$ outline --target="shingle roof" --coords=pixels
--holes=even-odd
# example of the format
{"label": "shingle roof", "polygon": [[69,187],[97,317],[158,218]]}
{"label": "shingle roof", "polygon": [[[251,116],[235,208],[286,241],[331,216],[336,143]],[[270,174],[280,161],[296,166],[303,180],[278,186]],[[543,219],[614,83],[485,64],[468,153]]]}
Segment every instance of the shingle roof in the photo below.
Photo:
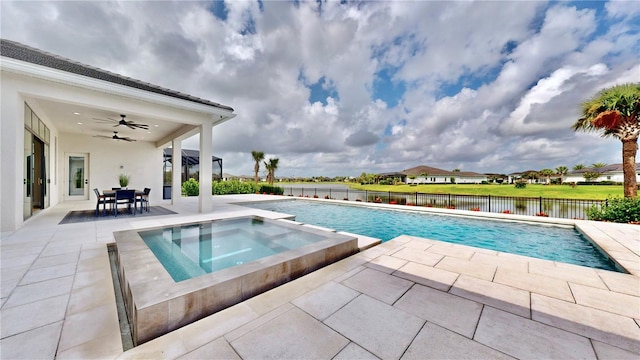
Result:
{"label": "shingle roof", "polygon": [[214,102],[189,95],[141,81],[87,65],[16,42],[4,39],[0,39],[0,55],[10,58],[75,74],[109,82],[162,95],[210,106],[234,112],[233,108]]}
{"label": "shingle roof", "polygon": [[402,174],[409,175],[414,175],[418,176],[421,174],[425,173],[431,176],[439,175],[450,176],[485,176],[475,172],[457,172],[449,171],[432,167],[422,165],[418,166],[412,168],[401,171]]}
{"label": "shingle roof", "polygon": [[[568,174],[580,174],[588,172],[606,173],[609,172],[622,172],[623,170],[623,165],[620,163],[616,164],[612,164],[597,168],[595,167],[586,167],[582,169],[572,171]],[[636,163],[636,169],[640,169],[640,163]]]}

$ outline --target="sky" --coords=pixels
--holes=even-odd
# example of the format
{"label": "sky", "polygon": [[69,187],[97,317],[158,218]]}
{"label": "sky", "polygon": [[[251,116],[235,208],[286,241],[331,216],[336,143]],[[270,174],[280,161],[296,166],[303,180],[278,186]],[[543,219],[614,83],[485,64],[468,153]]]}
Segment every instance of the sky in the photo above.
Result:
{"label": "sky", "polygon": [[[237,117],[213,129],[213,154],[223,158],[224,173],[252,176],[254,164],[250,152],[256,150],[280,159],[277,177],[346,176],[399,171],[420,165],[485,173],[505,173],[597,163],[621,163],[621,142],[614,138],[603,138],[597,133],[575,133],[570,127],[580,116],[580,104],[607,86],[640,81],[640,5],[632,1],[391,1],[238,1],[216,2],[126,1],[0,1],[0,36],[93,66],[234,107]],[[197,139],[189,139],[182,147],[197,149]]]}

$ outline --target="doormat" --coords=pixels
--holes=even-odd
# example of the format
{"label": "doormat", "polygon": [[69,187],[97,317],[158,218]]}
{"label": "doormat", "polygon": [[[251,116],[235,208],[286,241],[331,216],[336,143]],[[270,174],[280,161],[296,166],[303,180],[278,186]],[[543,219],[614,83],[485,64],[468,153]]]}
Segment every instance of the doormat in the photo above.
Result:
{"label": "doormat", "polygon": [[137,212],[135,215],[126,211],[119,210],[117,218],[114,216],[112,211],[107,210],[106,215],[103,215],[102,209],[100,209],[97,217],[95,210],[70,211],[59,223],[59,225],[64,224],[106,220],[125,219],[133,219],[145,217],[164,215],[177,214],[177,213],[160,206],[150,206],[149,211]]}

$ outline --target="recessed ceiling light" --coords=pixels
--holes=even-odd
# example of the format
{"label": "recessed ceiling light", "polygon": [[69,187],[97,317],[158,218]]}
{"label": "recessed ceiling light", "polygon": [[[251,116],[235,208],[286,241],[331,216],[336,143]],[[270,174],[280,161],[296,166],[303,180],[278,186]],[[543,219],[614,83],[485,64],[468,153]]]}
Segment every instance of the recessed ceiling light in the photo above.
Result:
{"label": "recessed ceiling light", "polygon": [[151,132],[149,131],[147,131],[147,134],[151,134]]}
{"label": "recessed ceiling light", "polygon": [[74,115],[79,115],[81,114],[77,112],[73,112]]}
{"label": "recessed ceiling light", "polygon": [[159,125],[155,124],[154,127],[159,127]]}
{"label": "recessed ceiling light", "polygon": [[83,123],[81,122],[77,122],[78,125],[83,125]]}

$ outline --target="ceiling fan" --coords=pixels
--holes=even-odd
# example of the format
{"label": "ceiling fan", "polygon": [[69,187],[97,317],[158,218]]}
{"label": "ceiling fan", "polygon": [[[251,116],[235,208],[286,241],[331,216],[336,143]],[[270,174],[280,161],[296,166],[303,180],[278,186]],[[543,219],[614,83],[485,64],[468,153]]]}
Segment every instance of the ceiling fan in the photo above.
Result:
{"label": "ceiling fan", "polygon": [[135,141],[137,140],[133,139],[132,139],[128,137],[121,137],[117,135],[118,133],[117,131],[113,131],[114,135],[112,136],[99,135],[95,135],[94,137],[105,138],[109,138],[115,140],[122,140],[130,142]]}
{"label": "ceiling fan", "polygon": [[127,121],[125,120],[126,116],[127,115],[121,114],[121,118],[120,120],[116,120],[111,118],[103,119],[93,118],[99,122],[108,123],[115,123],[114,127],[122,126],[126,126],[132,129],[141,129],[148,130],[149,126],[146,124],[135,123],[134,121]]}

